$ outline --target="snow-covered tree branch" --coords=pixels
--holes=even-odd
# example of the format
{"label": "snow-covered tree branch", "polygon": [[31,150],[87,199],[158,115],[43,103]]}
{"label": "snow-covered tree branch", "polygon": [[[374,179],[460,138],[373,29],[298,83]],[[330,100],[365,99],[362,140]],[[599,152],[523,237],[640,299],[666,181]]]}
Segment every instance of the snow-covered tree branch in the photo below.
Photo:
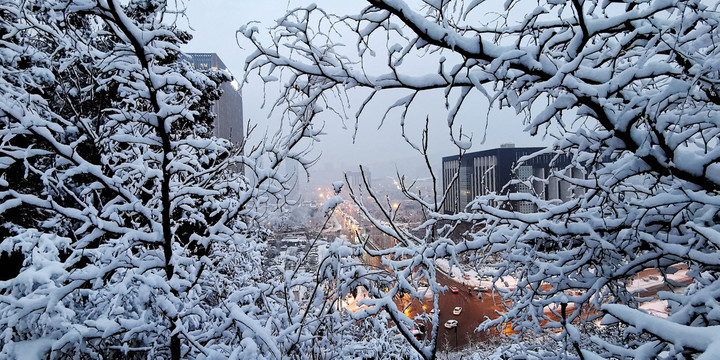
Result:
{"label": "snow-covered tree branch", "polygon": [[[703,355],[712,357],[719,343],[717,309],[720,169],[718,139],[718,68],[716,61],[719,37],[717,4],[698,1],[506,1],[503,6],[485,1],[420,1],[368,0],[368,6],[358,14],[337,16],[313,6],[291,10],[271,31],[267,42],[257,27],[247,26],[239,31],[257,47],[246,68],[270,80],[282,79],[284,85],[311,79],[323,86],[305,96],[297,105],[351,106],[358,110],[350,117],[360,124],[382,93],[396,96],[397,102],[384,108],[384,117],[399,116],[403,125],[410,110],[420,108],[419,99],[425,94],[444,94],[449,126],[453,128],[460,110],[473,106],[473,96],[482,95],[494,106],[514,108],[528,133],[554,135],[558,140],[543,153],[569,157],[568,166],[556,161],[556,171],[549,176],[572,183],[576,197],[564,203],[521,194],[497,194],[476,198],[462,214],[441,214],[435,205],[427,206],[430,219],[424,226],[468,221],[473,226],[463,241],[448,239],[448,232],[426,231],[427,236],[386,251],[396,255],[386,266],[400,272],[394,278],[399,289],[411,291],[406,264],[433,266],[433,259],[466,252],[502,258],[493,272],[496,282],[506,275],[519,279],[516,287],[501,294],[509,306],[505,314],[482,325],[486,328],[506,323],[521,333],[556,328],[558,344],[539,351],[526,348],[535,357],[591,356],[591,351],[602,356],[653,358]],[[680,286],[667,277],[681,264],[689,265],[692,284],[679,293],[661,292],[660,298],[668,301],[673,313],[666,319],[648,318],[627,286],[643,269],[658,269],[670,287]],[[582,329],[604,313],[623,323],[628,331],[646,334],[626,343],[612,343],[598,337],[589,338]],[[516,200],[530,201],[537,211],[523,215],[503,208],[503,203]],[[580,179],[565,175],[571,168],[584,174]],[[390,227],[385,229],[400,239],[410,238]],[[462,138],[454,137],[458,147],[468,148]],[[698,331],[706,335],[696,341],[689,338]],[[292,100],[286,91],[276,103]],[[595,345],[579,351],[590,339]]]}
{"label": "snow-covered tree branch", "polygon": [[[267,357],[284,358],[282,344],[289,335],[268,324],[276,309],[260,300],[271,289],[261,266],[264,230],[259,224],[270,207],[282,206],[295,180],[277,171],[281,162],[294,161],[306,169],[315,161],[307,156],[314,134],[310,115],[271,137],[250,141],[247,152],[223,139],[212,137],[212,103],[220,97],[219,83],[230,80],[228,72],[212,70],[203,73],[193,68],[179,49],[191,36],[178,28],[169,19],[183,11],[164,1],[17,1],[0,1],[0,193],[0,252],[3,264],[0,286],[0,357],[16,358],[31,350],[39,358],[88,357],[186,358],[231,357],[261,349]],[[309,342],[307,331],[292,336]],[[298,309],[290,307],[286,312],[296,317]],[[244,168],[249,176],[236,171]]]}

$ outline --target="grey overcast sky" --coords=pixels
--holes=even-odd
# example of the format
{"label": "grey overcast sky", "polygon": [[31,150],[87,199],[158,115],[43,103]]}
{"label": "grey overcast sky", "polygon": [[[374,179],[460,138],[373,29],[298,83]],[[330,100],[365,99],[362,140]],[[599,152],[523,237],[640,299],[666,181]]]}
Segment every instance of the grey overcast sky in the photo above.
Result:
{"label": "grey overcast sky", "polygon": [[[413,177],[425,175],[418,172],[422,165],[420,157],[402,140],[398,116],[388,118],[382,127],[377,129],[384,110],[378,107],[361,119],[356,142],[351,142],[354,124],[351,120],[346,120],[347,129],[343,128],[342,122],[335,117],[326,119],[325,130],[328,134],[316,147],[317,151],[323,151],[320,160],[313,170],[313,180],[326,180],[341,179],[343,171],[355,171],[359,163],[370,168],[374,177],[393,175],[396,167]],[[187,14],[194,39],[183,49],[188,52],[216,52],[235,76],[241,79],[245,59],[252,49],[248,47],[242,49],[237,42],[236,31],[241,25],[253,21],[260,21],[260,28],[273,26],[275,20],[284,14],[287,9],[314,3],[337,14],[355,11],[364,7],[366,2],[358,0],[270,0],[260,1],[238,0],[195,0],[189,2]],[[459,121],[465,133],[473,133],[473,144],[471,152],[497,147],[501,144],[511,142],[519,146],[538,146],[544,142],[541,138],[532,138],[522,131],[521,119],[511,110],[492,110],[485,143],[480,142],[485,132],[485,115],[487,111],[487,101],[477,98],[478,108],[459,113]],[[442,97],[440,93],[436,96],[428,95],[424,110],[408,116],[409,135],[419,142],[425,115],[430,116],[432,136],[429,149],[434,155],[434,163],[439,166],[439,157],[457,154],[450,140]],[[267,119],[268,110],[260,108],[262,101],[262,83],[257,79],[243,87],[244,119],[261,124],[278,124],[278,117]]]}

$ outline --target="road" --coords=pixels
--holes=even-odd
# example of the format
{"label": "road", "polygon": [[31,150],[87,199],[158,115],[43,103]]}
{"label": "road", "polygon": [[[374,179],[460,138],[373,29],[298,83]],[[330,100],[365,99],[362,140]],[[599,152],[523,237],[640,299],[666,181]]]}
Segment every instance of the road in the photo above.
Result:
{"label": "road", "polygon": [[[440,310],[439,319],[438,349],[443,350],[452,350],[464,347],[472,342],[484,341],[490,336],[497,336],[493,333],[478,332],[474,331],[485,319],[498,317],[496,312],[499,308],[489,292],[479,293],[475,292],[469,293],[467,286],[446,277],[439,272],[437,279],[439,284],[458,287],[460,291],[456,293],[448,291],[439,295],[439,306]],[[458,320],[457,330],[444,328],[445,322],[451,319]],[[432,298],[428,298],[423,304],[428,312],[432,309]],[[453,309],[458,306],[462,307],[461,315],[453,315]],[[419,310],[419,306],[412,308],[411,317]]]}
{"label": "road", "polygon": [[[474,291],[470,294],[467,285],[464,285],[460,279],[448,278],[443,273],[437,272],[437,280],[440,285],[455,286],[460,290],[457,294],[447,291],[439,295],[439,324],[438,349],[443,350],[453,350],[462,348],[472,342],[485,341],[488,336],[495,336],[484,332],[480,333],[474,330],[487,318],[497,318],[496,310],[500,308],[495,303],[490,293],[485,291],[479,299],[478,293]],[[429,313],[432,308],[432,297],[427,297],[423,304],[414,303],[405,314],[412,317],[421,312],[425,306],[425,312]],[[338,211],[338,215],[342,228],[341,233],[352,236],[358,227],[352,228],[348,221],[343,221],[344,212]],[[387,236],[374,232],[371,236],[382,246],[391,246],[390,241]],[[444,328],[444,323],[451,318],[458,321],[457,333],[454,329]],[[453,315],[453,310],[457,305],[463,308],[461,315]],[[429,325],[425,328],[430,331]],[[365,259],[372,261],[377,259]]]}

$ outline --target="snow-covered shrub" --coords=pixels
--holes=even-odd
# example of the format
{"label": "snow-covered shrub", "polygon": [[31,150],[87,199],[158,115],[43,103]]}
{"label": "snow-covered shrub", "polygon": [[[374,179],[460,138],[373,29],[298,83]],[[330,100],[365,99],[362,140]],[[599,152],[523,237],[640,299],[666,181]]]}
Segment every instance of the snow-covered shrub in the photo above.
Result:
{"label": "snow-covered shrub", "polygon": [[[239,304],[270,287],[262,282],[263,229],[259,226],[269,197],[277,207],[289,192],[291,179],[277,175],[277,165],[286,160],[308,165],[302,140],[311,134],[309,122],[298,121],[289,135],[277,134],[243,154],[240,146],[212,136],[212,102],[219,97],[218,83],[230,79],[224,71],[197,72],[186,60],[179,47],[191,37],[168,20],[183,10],[171,8],[179,3],[156,0],[75,0],[27,1],[1,0],[0,5],[0,252],[4,261],[0,286],[0,357],[75,358],[223,358],[257,350],[267,355],[280,341],[269,336],[285,339],[285,334],[267,334],[263,328],[269,312],[256,313],[257,306],[242,309]],[[269,164],[257,160],[264,152],[277,154]],[[233,169],[246,168],[250,179]]]}

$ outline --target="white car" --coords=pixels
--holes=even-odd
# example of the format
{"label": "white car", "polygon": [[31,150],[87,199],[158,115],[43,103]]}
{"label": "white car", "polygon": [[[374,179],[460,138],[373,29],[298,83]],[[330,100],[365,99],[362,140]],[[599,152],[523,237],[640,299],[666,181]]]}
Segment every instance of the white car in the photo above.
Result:
{"label": "white car", "polygon": [[[432,310],[431,308],[430,314],[435,314],[436,310],[433,308]],[[437,312],[439,316],[440,313],[440,310],[438,308]]]}
{"label": "white car", "polygon": [[451,329],[457,327],[458,323],[458,321],[456,320],[448,320],[444,325],[446,328]]}
{"label": "white car", "polygon": [[462,307],[455,307],[453,311],[453,315],[460,315],[460,314],[462,311]]}

